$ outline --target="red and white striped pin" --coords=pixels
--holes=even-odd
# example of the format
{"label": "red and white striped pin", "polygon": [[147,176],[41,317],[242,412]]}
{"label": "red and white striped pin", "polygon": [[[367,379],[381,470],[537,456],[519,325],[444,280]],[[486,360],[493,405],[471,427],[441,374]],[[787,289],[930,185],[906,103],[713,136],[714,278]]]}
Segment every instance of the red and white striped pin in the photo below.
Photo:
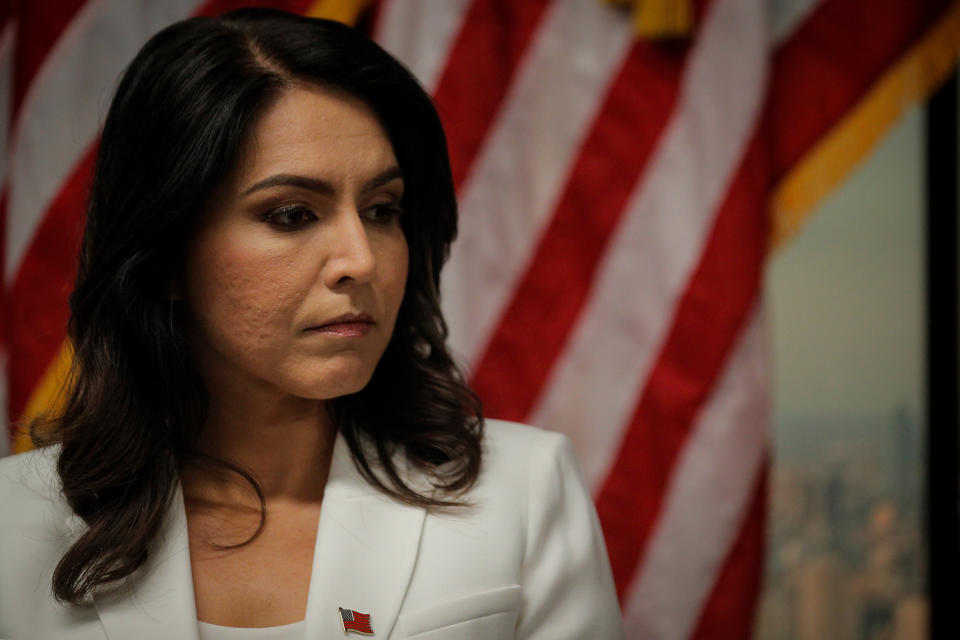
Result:
{"label": "red and white striped pin", "polygon": [[339,611],[344,630],[344,632],[351,631],[365,635],[373,635],[374,633],[371,624],[371,618],[370,614],[363,613],[350,609],[339,607]]}

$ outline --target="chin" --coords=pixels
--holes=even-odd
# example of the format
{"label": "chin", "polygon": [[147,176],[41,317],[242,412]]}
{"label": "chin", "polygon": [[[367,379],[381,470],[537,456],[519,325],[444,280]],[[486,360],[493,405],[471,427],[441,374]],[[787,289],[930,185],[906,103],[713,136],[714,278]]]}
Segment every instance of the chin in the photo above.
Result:
{"label": "chin", "polygon": [[338,367],[336,368],[326,368],[321,375],[305,376],[287,387],[296,395],[301,397],[319,400],[328,400],[362,391],[372,378],[374,367]]}

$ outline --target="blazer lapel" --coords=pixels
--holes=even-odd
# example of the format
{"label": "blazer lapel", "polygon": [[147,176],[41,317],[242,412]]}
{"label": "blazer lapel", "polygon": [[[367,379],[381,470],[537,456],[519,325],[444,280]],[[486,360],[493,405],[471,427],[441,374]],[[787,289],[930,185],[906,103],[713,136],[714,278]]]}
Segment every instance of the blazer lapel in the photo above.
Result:
{"label": "blazer lapel", "polygon": [[339,607],[371,615],[370,623],[375,637],[386,638],[392,632],[415,565],[425,514],[425,509],[400,503],[375,490],[356,470],[346,443],[338,434],[319,521],[305,623],[308,638],[341,637],[343,630]]}
{"label": "blazer lapel", "polygon": [[182,491],[178,485],[161,533],[146,562],[131,585],[94,592],[94,603],[109,640],[166,640],[170,638],[197,640],[199,635],[191,574],[187,526]]}
{"label": "blazer lapel", "polygon": [[[374,637],[387,638],[392,632],[416,562],[425,514],[425,509],[400,503],[375,490],[356,470],[346,443],[338,434],[318,525],[305,621],[307,638],[338,637],[343,633],[339,607],[370,615]],[[199,636],[190,563],[187,525],[182,493],[178,486],[161,534],[145,565],[130,586],[97,590],[94,595],[94,603],[109,640],[166,640],[170,638],[197,640]]]}

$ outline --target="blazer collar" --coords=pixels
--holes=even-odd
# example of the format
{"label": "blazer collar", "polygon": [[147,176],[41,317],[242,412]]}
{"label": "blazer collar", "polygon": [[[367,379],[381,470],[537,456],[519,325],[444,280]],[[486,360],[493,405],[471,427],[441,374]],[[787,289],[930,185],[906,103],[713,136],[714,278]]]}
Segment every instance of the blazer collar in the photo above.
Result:
{"label": "blazer collar", "polygon": [[145,563],[132,581],[112,589],[100,589],[94,592],[94,603],[109,640],[133,638],[140,640],[158,640],[170,638],[182,638],[186,640],[198,640],[198,628],[191,573],[187,525],[181,488],[178,483],[173,500],[160,534]]}
{"label": "blazer collar", "polygon": [[[387,638],[393,629],[410,580],[418,553],[425,515],[425,509],[397,502],[373,488],[356,469],[345,441],[338,434],[320,516],[306,616],[306,637],[339,637],[343,632],[339,608],[350,609],[370,615],[374,637]],[[403,475],[408,476],[405,465],[400,465]]]}
{"label": "blazer collar", "polygon": [[[319,519],[305,619],[307,637],[332,637],[343,632],[339,607],[370,614],[374,637],[387,638],[393,629],[415,565],[425,516],[425,509],[399,503],[374,489],[355,468],[346,442],[339,434],[335,443],[331,467]],[[199,639],[190,563],[188,535],[182,492],[178,485],[168,516],[147,562],[129,586],[95,591],[94,603],[109,640]]]}

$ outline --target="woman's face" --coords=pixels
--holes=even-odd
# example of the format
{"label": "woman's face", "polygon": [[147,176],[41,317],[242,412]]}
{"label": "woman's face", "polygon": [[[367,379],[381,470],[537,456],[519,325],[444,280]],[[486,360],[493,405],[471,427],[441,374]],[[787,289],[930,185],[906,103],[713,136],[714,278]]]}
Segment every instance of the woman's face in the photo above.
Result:
{"label": "woman's face", "polygon": [[214,395],[221,389],[253,393],[264,391],[312,399],[327,399],[358,391],[367,384],[390,339],[404,292],[408,265],[408,248],[399,219],[404,184],[390,141],[371,109],[358,99],[324,89],[306,87],[289,90],[262,114],[232,176],[217,190],[204,212],[205,218],[188,251],[182,290],[195,321],[194,348],[201,372]]}

